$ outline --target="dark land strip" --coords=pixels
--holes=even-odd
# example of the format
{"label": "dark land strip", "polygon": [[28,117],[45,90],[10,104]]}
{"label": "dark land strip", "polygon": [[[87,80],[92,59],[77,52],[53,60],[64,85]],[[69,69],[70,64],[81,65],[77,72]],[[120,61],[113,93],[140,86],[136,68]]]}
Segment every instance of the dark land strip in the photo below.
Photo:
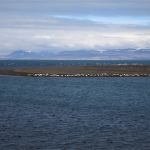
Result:
{"label": "dark land strip", "polygon": [[62,67],[58,67],[40,68],[34,68],[20,69],[4,70],[0,70],[0,75],[4,75],[21,76],[28,76],[39,77],[43,76],[48,77],[87,77],[128,77],[143,77],[150,76],[150,65],[102,65],[100,66],[78,66]]}

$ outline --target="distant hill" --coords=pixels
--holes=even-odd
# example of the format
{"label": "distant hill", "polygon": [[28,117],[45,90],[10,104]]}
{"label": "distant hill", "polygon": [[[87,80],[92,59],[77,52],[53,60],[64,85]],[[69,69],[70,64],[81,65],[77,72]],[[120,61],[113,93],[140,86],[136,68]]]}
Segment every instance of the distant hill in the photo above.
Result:
{"label": "distant hill", "polygon": [[40,55],[34,52],[21,50],[17,50],[19,51],[15,51],[10,54],[6,55],[6,57],[11,58],[21,59],[26,58],[38,58]]}
{"label": "distant hill", "polygon": [[150,57],[150,49],[113,49],[111,50],[87,50],[71,51],[64,51],[57,54],[57,58],[74,59],[94,59],[111,60],[118,60],[127,59],[131,60],[134,59],[132,60],[139,59],[140,60],[144,59],[148,59],[149,61]]}
{"label": "distant hill", "polygon": [[15,51],[10,54],[6,55],[0,56],[0,59],[43,59],[48,60],[48,59],[52,60],[56,59],[65,59],[72,60],[70,59],[79,60],[91,59],[96,60],[134,60],[150,60],[150,48],[140,48],[136,49],[130,48],[128,49],[120,49],[102,50],[87,50],[69,51],[63,51],[56,54],[53,53],[48,51],[42,51],[38,53],[30,51],[26,51],[22,50]]}
{"label": "distant hill", "polygon": [[7,59],[46,59],[44,58],[49,59],[50,59],[52,55],[53,57],[54,53],[46,51],[42,51],[38,53],[30,51],[18,50],[11,53],[11,54],[0,56],[0,58]]}

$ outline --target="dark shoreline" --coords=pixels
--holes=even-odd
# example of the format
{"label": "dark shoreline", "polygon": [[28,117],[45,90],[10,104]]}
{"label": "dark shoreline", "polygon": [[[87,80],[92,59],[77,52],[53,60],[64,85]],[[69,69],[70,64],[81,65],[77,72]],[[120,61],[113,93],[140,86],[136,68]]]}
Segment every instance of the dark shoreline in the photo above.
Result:
{"label": "dark shoreline", "polygon": [[123,77],[143,77],[150,76],[150,65],[102,65],[100,66],[80,66],[62,67],[58,67],[40,68],[34,68],[20,69],[4,70],[0,70],[0,75],[23,76],[31,76],[35,77],[39,76],[54,77],[52,76],[59,77]]}

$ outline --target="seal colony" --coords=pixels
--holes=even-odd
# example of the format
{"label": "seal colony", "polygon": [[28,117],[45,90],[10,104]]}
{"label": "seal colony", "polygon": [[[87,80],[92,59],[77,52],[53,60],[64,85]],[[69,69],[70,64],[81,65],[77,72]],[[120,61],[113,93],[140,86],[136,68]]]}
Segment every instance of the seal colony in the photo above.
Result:
{"label": "seal colony", "polygon": [[0,70],[0,74],[3,75],[23,76],[38,77],[150,77],[150,65],[102,65],[100,66],[76,66],[62,67],[58,67],[40,68],[32,68],[22,69],[4,70]]}

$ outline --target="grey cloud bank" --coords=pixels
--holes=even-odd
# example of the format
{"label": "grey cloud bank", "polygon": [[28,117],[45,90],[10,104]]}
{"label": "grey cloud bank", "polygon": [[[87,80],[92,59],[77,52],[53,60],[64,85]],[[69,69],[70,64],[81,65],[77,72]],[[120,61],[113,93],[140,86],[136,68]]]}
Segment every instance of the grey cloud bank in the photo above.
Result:
{"label": "grey cloud bank", "polygon": [[0,54],[6,54],[19,49],[29,50],[37,52],[42,51],[50,51],[56,53],[61,51],[70,50],[78,50],[83,49],[88,50],[111,49],[115,48],[144,47],[149,47],[150,45],[150,1],[142,0],[133,0],[129,1],[119,0],[98,0],[89,1],[81,0],[80,1],[74,0],[67,1],[65,0],[58,1],[56,0],[45,0],[41,1],[33,0],[24,0],[20,1],[14,0],[0,0]]}
{"label": "grey cloud bank", "polygon": [[71,14],[76,15],[80,14],[89,15],[95,14],[93,15],[110,16],[118,16],[123,15],[130,16],[141,16],[145,15],[146,16],[150,14],[149,8],[150,4],[149,0],[130,0],[132,1],[126,0],[91,0],[60,0],[32,0],[19,0],[21,1],[15,0],[1,0],[1,12],[10,11],[15,13],[16,12],[29,13],[33,12],[40,13],[55,14],[61,14],[59,15],[66,14]]}

